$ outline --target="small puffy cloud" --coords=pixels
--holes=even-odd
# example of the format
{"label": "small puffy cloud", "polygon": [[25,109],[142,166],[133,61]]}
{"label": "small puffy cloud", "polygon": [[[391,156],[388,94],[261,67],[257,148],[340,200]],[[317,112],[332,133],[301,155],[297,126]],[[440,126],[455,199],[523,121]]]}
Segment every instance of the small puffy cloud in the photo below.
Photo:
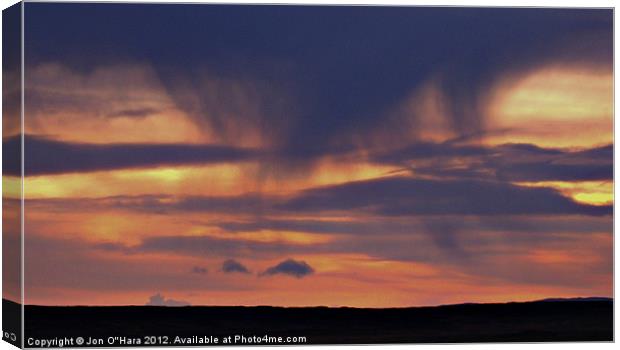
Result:
{"label": "small puffy cloud", "polygon": [[172,299],[167,299],[162,295],[159,293],[158,293],[150,297],[149,298],[149,302],[145,305],[150,306],[161,306],[174,307],[187,306],[191,305],[188,302],[184,301],[180,301]]}
{"label": "small puffy cloud", "polygon": [[208,273],[208,269],[204,267],[198,266],[194,266],[191,271],[192,273],[199,274],[206,274]]}
{"label": "small puffy cloud", "polygon": [[229,259],[223,262],[221,270],[225,273],[236,273],[234,272],[242,273],[246,274],[250,272],[244,265],[237,261],[232,259]]}
{"label": "small puffy cloud", "polygon": [[288,259],[283,261],[276,265],[269,268],[260,274],[262,276],[268,275],[283,274],[293,276],[297,278],[301,278],[314,273],[314,269],[304,261],[297,261],[292,259]]}

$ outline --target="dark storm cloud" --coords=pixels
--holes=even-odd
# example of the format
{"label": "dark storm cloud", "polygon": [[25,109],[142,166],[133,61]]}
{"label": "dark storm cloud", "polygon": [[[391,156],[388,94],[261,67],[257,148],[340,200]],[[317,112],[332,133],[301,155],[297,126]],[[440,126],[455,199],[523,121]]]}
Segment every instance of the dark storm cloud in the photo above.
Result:
{"label": "dark storm cloud", "polygon": [[233,259],[226,259],[222,264],[221,271],[225,273],[240,273],[247,274],[251,272],[244,265],[237,261]]}
{"label": "dark storm cloud", "polygon": [[[136,168],[179,165],[221,163],[228,162],[237,162],[256,159],[259,154],[252,150],[232,147],[213,145],[169,144],[91,144],[62,142],[35,136],[26,136],[24,141],[25,153],[25,175],[40,175]],[[21,141],[19,136],[3,139],[3,154],[16,154]],[[8,175],[19,175],[20,168],[10,168],[5,170]]]}
{"label": "dark storm cloud", "polygon": [[[392,151],[372,156],[371,161],[378,163],[402,166],[411,169],[414,173],[459,178],[493,177],[505,181],[578,181],[613,180],[613,144],[600,147],[578,151],[548,148],[544,148],[529,144],[508,144],[493,146],[462,145],[451,143],[431,143],[425,142],[412,144],[406,147]],[[451,165],[450,160],[459,160],[457,166]]]}
{"label": "dark storm cloud", "polygon": [[307,190],[284,203],[277,205],[277,209],[298,212],[345,211],[358,211],[389,216],[434,215],[460,214],[465,215],[536,215],[563,214],[608,215],[612,213],[612,205],[598,206],[577,203],[550,188],[528,188],[500,182],[473,180],[427,180],[403,177],[386,178],[342,184]]}
{"label": "dark storm cloud", "polygon": [[[386,131],[394,140],[412,133],[406,121],[416,117],[406,114],[388,117],[386,113],[429,79],[436,79],[454,130],[461,135],[483,130],[485,122],[478,102],[498,77],[519,75],[549,63],[578,63],[612,69],[612,10],[597,9],[373,7],[171,5],[63,4],[29,3],[28,11],[26,50],[27,64],[59,61],[76,71],[89,71],[99,66],[120,61],[143,62],[152,66],[175,103],[201,123],[206,123],[222,135],[229,134],[228,128],[251,122],[285,154],[314,154],[357,145],[376,131]],[[240,113],[247,100],[255,101],[259,117]]]}
{"label": "dark storm cloud", "polygon": [[287,259],[274,266],[270,267],[264,271],[259,275],[264,276],[282,274],[293,276],[297,278],[301,278],[314,273],[314,269],[304,261],[298,261],[291,259]]}

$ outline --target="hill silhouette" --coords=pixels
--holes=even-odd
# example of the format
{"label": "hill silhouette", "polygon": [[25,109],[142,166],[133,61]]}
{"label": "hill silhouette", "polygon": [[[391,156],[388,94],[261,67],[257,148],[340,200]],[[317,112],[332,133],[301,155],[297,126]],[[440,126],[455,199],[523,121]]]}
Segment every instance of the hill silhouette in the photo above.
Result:
{"label": "hill silhouette", "polygon": [[[81,306],[66,307],[26,305],[25,310],[25,338],[79,337],[105,337],[114,336],[133,337],[154,336],[181,337],[204,336],[221,338],[237,335],[262,337],[266,335],[275,337],[306,336],[306,344],[422,343],[586,341],[613,341],[613,300],[604,298],[587,298],[583,299],[548,299],[543,301],[484,304],[465,304],[422,307],[374,309],[364,308],[294,307],[190,306],[182,307],[126,306],[101,307]],[[4,312],[20,308],[17,304],[4,300]]]}

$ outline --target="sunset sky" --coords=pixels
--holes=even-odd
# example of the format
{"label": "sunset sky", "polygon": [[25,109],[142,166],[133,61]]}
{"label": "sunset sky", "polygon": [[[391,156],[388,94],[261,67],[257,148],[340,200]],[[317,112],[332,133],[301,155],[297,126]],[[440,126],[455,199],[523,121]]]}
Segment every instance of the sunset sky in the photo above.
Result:
{"label": "sunset sky", "polygon": [[[579,296],[612,296],[613,117],[612,10],[466,8],[72,4],[25,3],[25,304],[59,305],[174,304],[392,307],[469,302],[493,302]],[[17,147],[19,126],[4,122],[4,148]],[[5,170],[3,180],[8,189],[19,183],[18,169]],[[5,205],[16,205],[18,191],[5,197]]]}

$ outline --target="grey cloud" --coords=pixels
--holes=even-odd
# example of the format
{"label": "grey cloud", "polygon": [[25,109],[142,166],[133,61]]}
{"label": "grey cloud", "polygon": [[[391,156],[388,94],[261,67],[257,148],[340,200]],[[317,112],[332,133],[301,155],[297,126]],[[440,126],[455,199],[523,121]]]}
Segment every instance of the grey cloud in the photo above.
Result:
{"label": "grey cloud", "polygon": [[162,112],[158,109],[154,108],[145,107],[143,108],[127,109],[119,110],[109,113],[107,116],[111,118],[125,117],[132,118],[144,118],[157,113]]}
{"label": "grey cloud", "polygon": [[150,306],[155,306],[178,307],[187,306],[191,305],[188,302],[184,301],[180,301],[172,299],[166,299],[162,294],[158,293],[154,295],[149,297],[149,302],[145,305]]}
{"label": "grey cloud", "polygon": [[[529,144],[509,144],[494,146],[464,145],[447,142],[445,143],[415,143],[403,148],[388,152],[377,154],[371,157],[371,161],[384,164],[398,165],[410,169],[415,173],[442,177],[465,178],[494,178],[504,181],[578,181],[609,180],[613,179],[613,144],[595,148],[575,151],[540,147]],[[458,166],[453,166],[449,160],[459,160]]]}
{"label": "grey cloud", "polygon": [[304,261],[298,261],[291,259],[287,259],[274,266],[268,268],[260,274],[261,276],[283,274],[293,276],[297,278],[302,278],[309,275],[314,273],[314,269]]}
{"label": "grey cloud", "polygon": [[240,273],[247,274],[251,272],[244,266],[244,265],[237,261],[232,259],[227,259],[229,260],[225,260],[222,264],[221,271],[225,273]]}

